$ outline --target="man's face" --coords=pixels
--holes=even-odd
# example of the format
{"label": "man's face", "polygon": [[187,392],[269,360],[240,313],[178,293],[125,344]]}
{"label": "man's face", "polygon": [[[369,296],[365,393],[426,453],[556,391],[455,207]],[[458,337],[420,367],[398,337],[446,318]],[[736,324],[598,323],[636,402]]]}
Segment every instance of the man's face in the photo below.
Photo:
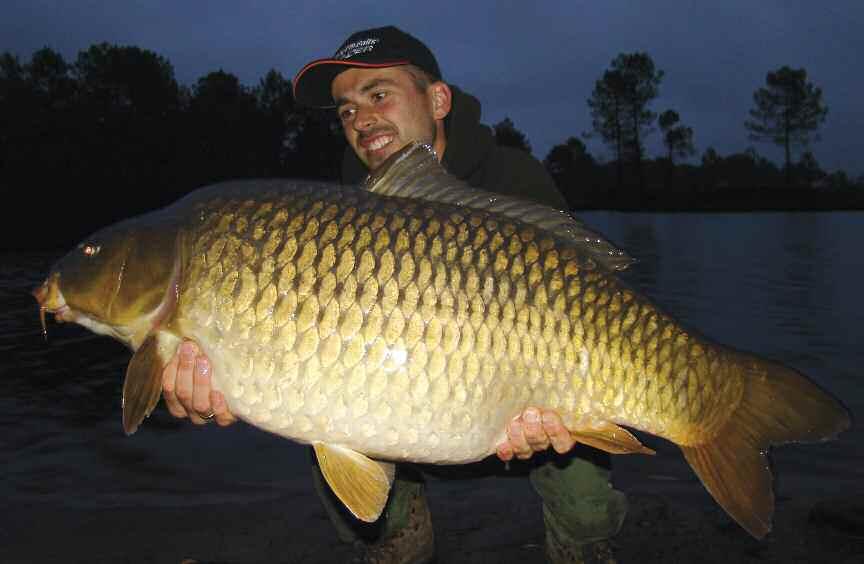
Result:
{"label": "man's face", "polygon": [[421,91],[405,67],[389,67],[378,69],[350,68],[337,75],[331,86],[331,91],[346,138],[360,159],[370,170],[374,170],[388,157],[412,141],[432,144],[440,154],[443,150],[443,134],[435,135],[442,126],[435,118],[443,119],[436,101],[436,86],[431,86]]}

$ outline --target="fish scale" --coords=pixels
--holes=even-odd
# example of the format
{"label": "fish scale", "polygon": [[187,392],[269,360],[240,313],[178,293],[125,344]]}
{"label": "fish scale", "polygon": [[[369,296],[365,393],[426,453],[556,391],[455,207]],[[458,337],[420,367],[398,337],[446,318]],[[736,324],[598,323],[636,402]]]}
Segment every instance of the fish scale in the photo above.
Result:
{"label": "fish scale", "polygon": [[[325,440],[388,459],[409,458],[425,462],[477,460],[491,453],[511,415],[531,403],[559,409],[569,424],[599,417],[628,422],[653,433],[671,426],[667,422],[687,415],[683,381],[666,386],[655,409],[622,390],[649,367],[620,362],[620,350],[634,351],[646,346],[642,339],[628,340],[615,321],[655,312],[635,299],[633,293],[605,276],[599,267],[532,227],[446,206],[383,199],[357,190],[332,187],[273,196],[271,201],[228,200],[206,203],[199,210],[200,225],[189,229],[191,266],[184,274],[176,324],[201,344],[214,363],[215,386],[225,390],[231,408],[251,422],[299,441]],[[273,380],[273,367],[284,354],[299,363],[296,379]],[[293,385],[292,401],[262,403],[261,397],[280,396]],[[444,407],[455,412],[447,425],[437,423],[433,415]],[[338,414],[322,414],[328,402],[345,406]],[[387,435],[393,448],[381,448],[378,435]],[[229,348],[240,361],[219,353],[221,348]],[[486,414],[482,428],[475,423],[480,413]],[[677,358],[687,358],[686,342]],[[411,409],[393,410],[398,402]],[[579,370],[584,355],[589,362]]]}
{"label": "fish scale", "polygon": [[[417,382],[410,389],[410,397],[420,400],[408,417],[423,411],[429,413],[428,399],[441,403],[452,399],[457,404],[465,404],[481,395],[481,388],[466,386],[462,379],[473,380],[482,367],[473,362],[466,370],[462,359],[469,349],[474,329],[469,323],[455,324],[430,323],[434,315],[465,319],[467,306],[479,292],[478,282],[489,263],[488,250],[481,245],[488,239],[486,228],[478,224],[479,217],[467,221],[455,213],[424,223],[416,221],[406,225],[405,214],[392,207],[388,210],[357,210],[356,194],[334,191],[331,197],[341,202],[342,212],[322,229],[322,223],[316,215],[325,207],[312,203],[298,216],[306,226],[298,242],[306,240],[305,250],[294,260],[292,239],[267,249],[270,255],[284,253],[282,261],[295,261],[286,268],[291,272],[300,272],[299,279],[304,280],[304,272],[309,274],[307,283],[296,283],[290,288],[281,288],[282,300],[275,308],[283,310],[281,317],[295,317],[295,326],[284,331],[274,322],[271,330],[269,316],[245,316],[253,300],[272,302],[274,296],[264,288],[253,297],[253,272],[240,277],[247,281],[238,289],[233,287],[233,275],[226,274],[230,283],[223,286],[223,297],[233,290],[234,308],[236,326],[229,329],[235,341],[242,342],[251,334],[257,333],[257,342],[265,341],[277,330],[276,339],[301,359],[310,357],[321,349],[319,357],[332,359],[329,374],[346,373],[349,379],[364,378],[366,370],[356,369],[359,355],[368,355],[379,368],[373,371],[379,380],[378,386],[372,387],[354,403],[348,398],[341,398],[359,418],[366,414],[368,400],[379,399],[385,386],[380,383],[398,377],[409,378],[408,370],[398,370],[396,362],[411,363]],[[361,283],[354,295],[341,289],[354,287],[353,281],[337,283],[333,289],[339,300],[327,300],[329,292],[311,294],[309,286],[325,286],[339,269],[330,242],[338,235],[326,226],[341,224],[343,229],[350,224],[353,232],[362,227],[371,216],[370,230],[355,243],[343,238],[343,261],[358,255],[365,257],[357,274]],[[230,201],[212,210],[201,210],[207,217],[199,239],[193,243],[193,256],[208,256],[201,250],[216,247],[243,247],[242,243],[229,246],[212,240],[211,224],[219,224],[225,231],[241,235],[245,232],[248,222],[240,220],[239,227],[221,219],[232,216],[241,203]],[[464,252],[460,261],[463,269],[455,276],[439,268],[434,281],[430,275],[415,274],[415,270],[432,271],[433,260],[457,249],[450,243],[468,240],[469,235],[479,246],[475,257]],[[182,324],[187,317],[198,322],[212,317],[209,311],[201,312],[187,308],[186,304],[215,304],[205,292],[201,295],[194,291],[182,298],[178,311],[178,322]],[[254,386],[255,374],[246,374],[237,380],[250,381],[246,385],[224,382],[227,390],[234,388],[239,411],[254,419],[260,410],[242,400],[250,394],[240,395],[239,390]],[[200,335],[198,340],[203,344],[212,341],[224,346],[231,338],[224,330],[230,326],[224,321],[221,326],[205,324],[218,330],[210,338]],[[525,348],[519,338],[528,338],[530,327],[524,325],[508,343],[511,358],[517,357]],[[186,276],[185,287],[198,288],[196,281],[201,275],[198,268],[200,261],[193,260],[192,267]],[[414,253],[409,252],[408,240],[421,231],[433,241],[427,254],[425,240],[415,246]],[[283,201],[274,206],[271,202],[264,205],[270,212],[274,209],[299,211],[293,202]],[[349,349],[345,359],[337,358],[347,344],[353,342],[356,332],[362,332],[362,347],[355,345]],[[490,375],[500,371],[496,365],[504,358],[499,349],[499,357],[487,362],[486,373]],[[474,299],[473,304],[475,321],[481,319],[487,303]],[[424,294],[427,299],[417,312],[410,311],[414,300],[411,296]],[[450,454],[432,450],[424,455],[432,461]],[[405,343],[420,341],[423,351],[405,350]],[[486,330],[493,334],[498,320],[496,316],[489,319]],[[510,392],[519,400],[526,401],[529,390]],[[257,253],[244,264],[262,264],[261,253]],[[487,443],[479,454],[468,454],[475,457],[488,454],[491,442],[486,436]],[[507,388],[492,392],[492,396],[506,400]],[[471,414],[466,411],[461,418],[464,428],[471,424]],[[458,292],[464,306],[454,306],[453,292]],[[232,261],[229,254],[227,266],[217,270],[230,274]],[[331,332],[333,320],[339,318],[339,334]],[[462,448],[451,436],[447,442],[450,448]],[[394,308],[407,302],[409,306],[406,314]],[[436,293],[424,291],[424,277]],[[265,234],[258,233],[257,240],[273,241]],[[267,212],[260,209],[253,212],[250,208],[247,213],[263,215]],[[404,359],[393,359],[393,353],[406,355]],[[460,337],[464,339],[460,355],[458,348]],[[529,364],[532,357],[530,353],[522,362]],[[429,378],[441,381],[430,387]],[[214,374],[227,373],[215,366]],[[428,368],[429,376],[424,375],[419,368]],[[359,218],[358,224],[351,224],[351,217]],[[332,213],[341,206],[328,206]],[[357,303],[363,304],[364,310],[358,312]],[[326,250],[319,255],[315,250],[320,247]],[[325,312],[321,312],[321,301],[325,302]],[[286,266],[282,267],[283,287]],[[472,328],[461,332],[460,325]],[[378,409],[387,409],[379,400]],[[298,299],[293,295],[306,295],[305,299]],[[490,377],[486,384],[494,384],[495,380]],[[424,214],[432,216],[433,210],[429,209]],[[315,369],[302,366],[301,371]],[[514,367],[504,372],[515,373]],[[457,429],[457,433],[464,433],[465,429]],[[422,265],[415,269],[415,261]],[[263,326],[265,331],[254,331]],[[394,456],[402,453],[385,453]],[[439,436],[438,449],[442,445]]]}
{"label": "fish scale", "polygon": [[430,151],[412,144],[389,159],[361,189],[287,180],[236,181],[201,189],[168,208],[104,229],[60,260],[42,286],[34,291],[42,310],[119,339],[135,350],[124,385],[123,429],[132,434],[159,400],[162,371],[182,338],[195,340],[211,362],[213,388],[222,391],[232,412],[253,425],[296,441],[313,444],[327,482],[358,518],[374,521],[383,509],[393,472],[389,461],[457,464],[478,460],[494,452],[510,419],[532,405],[556,410],[575,440],[615,453],[653,453],[623,427],[639,429],[675,441],[708,490],[741,525],[760,539],[769,531],[774,502],[766,453],[771,444],[829,439],[850,425],[843,406],[793,369],[709,341],[680,325],[616,276],[630,262],[626,255],[567,215],[545,207],[474,190],[447,175]]}

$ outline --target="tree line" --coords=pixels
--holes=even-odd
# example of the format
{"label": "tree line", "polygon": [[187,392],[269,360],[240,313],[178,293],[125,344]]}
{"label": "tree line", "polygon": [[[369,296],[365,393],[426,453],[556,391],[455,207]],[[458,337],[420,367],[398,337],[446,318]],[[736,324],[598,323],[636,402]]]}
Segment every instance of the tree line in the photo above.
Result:
{"label": "tree line", "polygon": [[[208,73],[189,86],[179,84],[169,61],[153,52],[136,47],[100,43],[80,52],[72,62],[50,48],[39,49],[25,62],[8,52],[0,54],[0,184],[8,201],[22,201],[22,208],[37,211],[42,226],[27,235],[30,245],[68,243],[97,227],[171,202],[198,186],[230,178],[275,177],[337,179],[345,143],[335,112],[298,107],[293,100],[290,81],[272,69],[254,86],[246,86],[234,75],[221,69]],[[819,90],[806,81],[806,72],[785,67],[768,75],[766,87],[758,90],[747,126],[754,139],[785,144],[787,160],[783,172],[753,151],[722,157],[710,148],[703,153],[701,166],[677,162],[695,153],[693,131],[672,108],[657,116],[649,105],[657,97],[664,74],[645,53],[621,54],[597,82],[588,104],[594,129],[586,135],[599,137],[615,155],[608,163],[594,158],[580,139],[574,136],[552,149],[543,161],[574,207],[635,207],[665,201],[694,201],[706,193],[729,194],[783,184],[827,185],[847,188],[859,186],[847,178],[824,175],[810,152],[804,152],[798,162],[790,161],[793,149],[809,142],[827,113]],[[527,137],[507,118],[493,127],[498,142],[531,150]],[[653,160],[645,157],[645,140],[658,122],[667,153]],[[3,246],[22,244],[6,235]]]}
{"label": "tree line", "polygon": [[[233,74],[220,70],[207,73],[190,86],[179,85],[170,62],[153,52],[135,47],[101,43],[79,52],[75,61],[68,62],[57,52],[47,47],[34,52],[26,63],[9,53],[0,54],[0,184],[7,199],[12,196],[38,212],[47,226],[31,236],[47,242],[82,236],[95,227],[172,202],[198,186],[230,178],[279,176],[337,178],[338,156],[344,145],[335,116],[323,111],[295,107],[290,81],[272,69],[254,87],[247,87]],[[61,235],[58,226],[74,231]]]}
{"label": "tree line", "polygon": [[[780,167],[760,155],[751,146],[741,153],[721,156],[710,145],[703,153],[697,166],[681,160],[696,155],[693,128],[683,123],[678,112],[670,108],[658,114],[650,106],[659,94],[665,74],[645,52],[619,54],[595,84],[587,103],[593,128],[580,137],[601,139],[613,156],[608,162],[601,162],[589,153],[584,142],[575,136],[552,148],[543,161],[574,208],[703,209],[813,209],[864,208],[864,176],[852,181],[844,171],[829,173],[822,170],[810,148],[812,142],[819,140],[819,130],[828,113],[821,90],[808,80],[806,70],[783,66],[766,74],[765,85],[754,90],[753,105],[743,123],[751,141],[773,143],[783,148],[785,160]],[[646,156],[645,140],[656,131],[655,125],[659,127],[665,153],[652,160]],[[511,141],[518,136],[509,131],[502,139],[524,149],[528,146]]]}

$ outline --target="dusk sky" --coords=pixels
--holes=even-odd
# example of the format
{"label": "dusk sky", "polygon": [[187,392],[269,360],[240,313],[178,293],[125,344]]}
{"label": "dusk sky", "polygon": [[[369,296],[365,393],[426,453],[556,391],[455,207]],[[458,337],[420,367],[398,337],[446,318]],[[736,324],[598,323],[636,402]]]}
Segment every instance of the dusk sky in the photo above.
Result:
{"label": "dusk sky", "polygon": [[[619,52],[647,51],[666,75],[652,109],[657,112],[672,108],[693,128],[698,157],[711,145],[722,155],[752,147],[778,163],[782,152],[772,145],[750,141],[743,126],[755,89],[763,85],[766,73],[783,65],[807,69],[811,81],[822,88],[829,115],[812,150],[822,167],[830,171],[842,168],[854,176],[864,173],[862,134],[864,127],[864,3],[860,0],[787,0],[665,1],[629,0],[541,2],[530,8],[525,2],[366,2],[264,0],[252,2],[226,1],[109,1],[5,0],[0,21],[0,51],[13,52],[25,63],[34,50],[48,45],[73,63],[79,51],[99,42],[137,46],[157,53],[171,61],[178,81],[191,86],[203,74],[221,68],[252,87],[272,67],[290,79],[305,62],[332,54],[350,32],[392,23],[426,42],[436,55],[446,80],[476,95],[484,104],[483,120],[490,125],[508,116],[529,137],[535,156],[542,159],[554,145],[592,128],[587,101],[595,82]],[[648,140],[649,156],[657,156],[661,150],[657,131]],[[591,153],[608,158],[610,153],[596,140],[588,140]]]}

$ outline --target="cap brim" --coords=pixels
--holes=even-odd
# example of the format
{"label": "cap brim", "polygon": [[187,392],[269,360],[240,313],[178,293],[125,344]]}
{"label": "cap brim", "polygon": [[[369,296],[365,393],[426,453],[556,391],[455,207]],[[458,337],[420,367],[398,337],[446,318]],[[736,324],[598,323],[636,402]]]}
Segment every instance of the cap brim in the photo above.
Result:
{"label": "cap brim", "polygon": [[408,60],[395,60],[371,63],[357,61],[333,59],[320,59],[311,62],[306,65],[298,72],[293,81],[293,93],[295,101],[306,106],[322,108],[330,108],[335,107],[331,92],[332,80],[347,67],[370,68],[383,68],[411,64]]}

